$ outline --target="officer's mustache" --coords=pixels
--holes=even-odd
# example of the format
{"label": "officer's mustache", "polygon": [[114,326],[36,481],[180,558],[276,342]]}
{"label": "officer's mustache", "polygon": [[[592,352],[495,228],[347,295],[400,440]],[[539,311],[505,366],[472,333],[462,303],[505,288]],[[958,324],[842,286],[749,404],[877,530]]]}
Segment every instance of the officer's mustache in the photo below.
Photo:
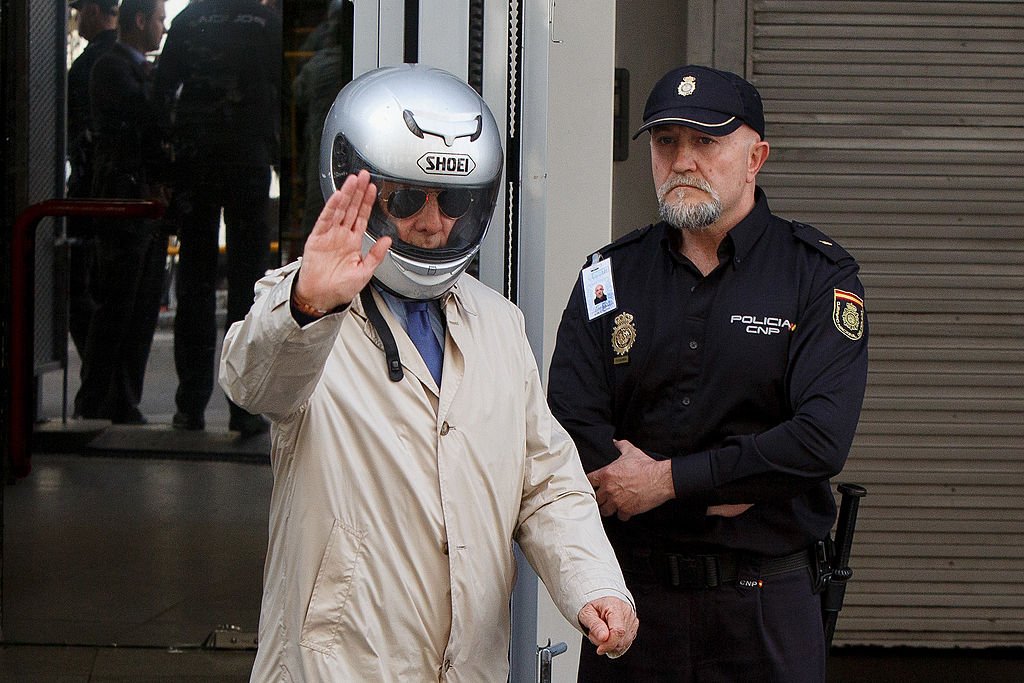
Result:
{"label": "officer's mustache", "polygon": [[716,203],[719,199],[717,194],[710,184],[705,180],[701,178],[693,176],[681,174],[676,174],[668,178],[658,187],[657,194],[659,200],[664,201],[665,196],[672,190],[678,187],[692,187],[703,191],[709,194]]}
{"label": "officer's mustache", "polygon": [[[713,224],[722,216],[722,201],[707,181],[697,177],[684,174],[675,174],[658,187],[659,213],[662,220],[680,230],[699,231]],[[665,201],[667,194],[677,187],[692,187],[708,193],[711,201],[702,201],[694,203]]]}

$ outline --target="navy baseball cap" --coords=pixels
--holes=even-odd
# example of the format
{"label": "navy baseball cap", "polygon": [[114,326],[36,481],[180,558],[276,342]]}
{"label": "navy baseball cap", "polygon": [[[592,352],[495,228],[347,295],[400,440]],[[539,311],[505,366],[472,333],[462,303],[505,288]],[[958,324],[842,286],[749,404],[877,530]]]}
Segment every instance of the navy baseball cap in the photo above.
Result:
{"label": "navy baseball cap", "polygon": [[754,86],[736,74],[707,67],[689,65],[669,71],[656,83],[649,96],[643,114],[643,124],[633,136],[634,140],[644,131],[659,125],[680,125],[696,129],[714,136],[728,135],[746,123],[764,139],[765,125],[760,95]]}

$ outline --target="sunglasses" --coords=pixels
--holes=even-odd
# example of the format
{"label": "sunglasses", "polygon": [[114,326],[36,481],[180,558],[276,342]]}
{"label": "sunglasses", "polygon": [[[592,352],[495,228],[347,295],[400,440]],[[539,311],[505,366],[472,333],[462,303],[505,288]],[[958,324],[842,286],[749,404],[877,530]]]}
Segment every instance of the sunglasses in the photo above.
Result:
{"label": "sunglasses", "polygon": [[389,214],[398,219],[404,219],[412,217],[422,210],[431,195],[435,196],[438,207],[445,216],[451,219],[457,219],[463,217],[469,210],[473,202],[472,192],[467,189],[436,190],[428,191],[418,189],[405,188],[394,190],[383,199],[385,207]]}

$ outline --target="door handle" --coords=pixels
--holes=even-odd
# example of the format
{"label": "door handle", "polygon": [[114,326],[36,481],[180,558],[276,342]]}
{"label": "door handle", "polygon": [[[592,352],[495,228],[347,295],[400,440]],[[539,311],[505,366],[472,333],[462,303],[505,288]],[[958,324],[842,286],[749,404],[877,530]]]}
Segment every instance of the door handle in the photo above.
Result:
{"label": "door handle", "polygon": [[547,645],[542,647],[538,647],[538,665],[537,669],[538,673],[537,683],[551,683],[552,679],[552,659],[557,656],[567,651],[567,646],[565,642],[560,642],[552,645],[549,638]]}

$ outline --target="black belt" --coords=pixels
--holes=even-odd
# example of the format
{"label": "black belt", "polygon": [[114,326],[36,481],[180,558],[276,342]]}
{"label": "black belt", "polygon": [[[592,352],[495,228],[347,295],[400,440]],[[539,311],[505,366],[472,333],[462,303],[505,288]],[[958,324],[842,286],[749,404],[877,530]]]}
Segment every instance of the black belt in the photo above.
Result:
{"label": "black belt", "polygon": [[675,589],[707,589],[729,584],[735,584],[738,580],[741,568],[750,567],[754,575],[759,578],[777,575],[813,566],[810,549],[779,557],[769,557],[736,552],[727,552],[711,554],[687,554],[635,547],[627,549],[619,554],[619,561],[624,572],[637,579],[654,580]]}

